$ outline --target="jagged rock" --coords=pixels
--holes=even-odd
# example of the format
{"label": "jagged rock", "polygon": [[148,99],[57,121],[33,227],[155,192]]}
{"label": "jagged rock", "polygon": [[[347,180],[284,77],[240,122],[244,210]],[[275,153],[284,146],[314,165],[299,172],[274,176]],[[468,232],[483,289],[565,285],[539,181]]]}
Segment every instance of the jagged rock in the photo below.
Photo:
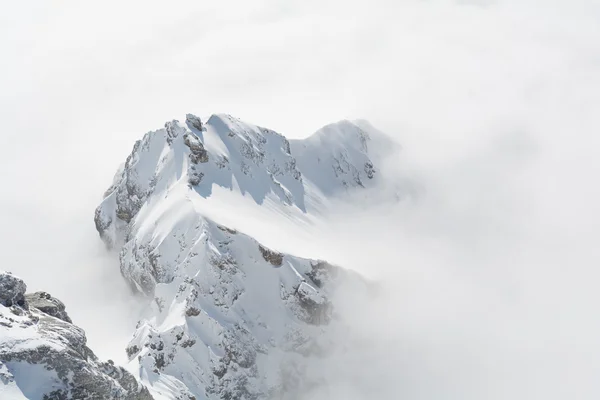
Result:
{"label": "jagged rock", "polygon": [[45,292],[36,292],[36,293],[24,295],[30,307],[34,307],[39,310],[49,315],[57,318],[69,323],[73,323],[65,310],[65,305],[59,300],[53,297],[49,294]]}
{"label": "jagged rock", "polygon": [[190,317],[195,316],[196,316],[200,315],[200,310],[196,308],[192,307],[189,307],[186,311],[186,316]]}
{"label": "jagged rock", "polygon": [[197,166],[193,164],[189,166],[188,173],[188,181],[190,185],[195,186],[199,185],[202,180],[203,176],[204,178],[204,173],[197,170]]}
{"label": "jagged rock", "polygon": [[140,349],[138,346],[134,345],[132,346],[128,346],[126,349],[127,356],[131,359],[133,356],[138,354],[140,350]]}
{"label": "jagged rock", "polygon": [[26,285],[21,279],[16,277],[9,273],[0,273],[0,304],[6,307],[17,306],[26,307],[26,301],[25,297]]}
{"label": "jagged rock", "polygon": [[265,246],[259,245],[259,249],[264,259],[273,265],[278,267],[282,265],[283,259],[283,255],[280,253],[275,252],[266,248]]}
{"label": "jagged rock", "polygon": [[184,135],[184,143],[190,150],[190,160],[193,164],[204,163],[208,162],[209,158],[208,153],[204,148],[198,137],[194,134],[190,132],[186,132]]}
{"label": "jagged rock", "polygon": [[0,305],[0,343],[0,379],[5,384],[14,383],[16,388],[27,387],[27,394],[37,396],[44,399],[152,400],[151,394],[135,377],[121,367],[117,367],[111,362],[101,362],[87,346],[84,331],[71,323],[62,302],[43,292],[24,295],[25,285],[23,281],[7,273],[0,271],[0,292],[10,299]]}
{"label": "jagged rock", "polygon": [[218,228],[223,231],[228,232],[230,234],[237,234],[237,231],[234,229],[229,228],[221,225],[218,225]]}
{"label": "jagged rock", "polygon": [[369,161],[367,162],[366,162],[364,166],[364,170],[366,174],[369,179],[373,179],[375,171],[373,164]]}
{"label": "jagged rock", "polygon": [[203,126],[202,122],[200,118],[192,114],[187,113],[189,114],[186,114],[186,123],[187,123],[199,131],[203,131]]}
{"label": "jagged rock", "polygon": [[166,133],[166,141],[170,146],[174,140],[179,136],[178,121],[176,120],[172,120],[174,121],[166,122],[164,126]]}

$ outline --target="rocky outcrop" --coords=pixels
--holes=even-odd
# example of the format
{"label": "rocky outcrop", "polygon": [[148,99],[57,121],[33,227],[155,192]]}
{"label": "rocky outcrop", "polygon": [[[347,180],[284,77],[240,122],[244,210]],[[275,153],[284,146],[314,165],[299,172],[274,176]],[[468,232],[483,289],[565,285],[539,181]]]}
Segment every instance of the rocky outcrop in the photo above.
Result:
{"label": "rocky outcrop", "polygon": [[261,245],[259,245],[259,249],[261,253],[263,258],[271,264],[278,267],[282,265],[283,259],[283,255],[280,253],[275,252]]}
{"label": "rocky outcrop", "polygon": [[[188,156],[189,160],[188,171],[188,180],[191,185],[194,186],[198,185],[202,180],[204,173],[200,171],[198,164],[205,163],[209,161],[208,153],[205,149],[199,138],[193,132],[186,132],[184,135],[184,144],[189,148],[190,152]],[[199,117],[194,123],[200,123]]]}
{"label": "rocky outcrop", "polygon": [[186,123],[191,127],[196,129],[197,131],[202,132],[204,129],[202,122],[200,118],[193,114],[186,114]]}
{"label": "rocky outcrop", "polygon": [[189,158],[192,164],[196,164],[201,163],[205,163],[209,161],[208,153],[199,139],[196,135],[190,132],[186,132],[184,135],[184,143],[190,150]]}
{"label": "rocky outcrop", "polygon": [[36,293],[24,295],[29,306],[34,308],[46,314],[64,321],[69,323],[73,323],[72,322],[65,309],[65,305],[59,300],[53,297],[49,294],[45,292],[36,292]]}
{"label": "rocky outcrop", "polygon": [[0,276],[0,304],[6,307],[18,306],[22,307],[26,307],[25,293],[26,289],[25,282],[9,273],[2,273]]}
{"label": "rocky outcrop", "polygon": [[101,362],[87,346],[85,333],[82,329],[72,324],[63,303],[45,292],[25,295],[26,285],[22,280],[0,270],[1,294],[10,294],[8,301],[4,300],[0,306],[0,378],[5,384],[14,383],[16,388],[25,388],[24,396],[50,400],[74,399],[123,400],[152,400],[149,391],[131,374],[111,361]]}

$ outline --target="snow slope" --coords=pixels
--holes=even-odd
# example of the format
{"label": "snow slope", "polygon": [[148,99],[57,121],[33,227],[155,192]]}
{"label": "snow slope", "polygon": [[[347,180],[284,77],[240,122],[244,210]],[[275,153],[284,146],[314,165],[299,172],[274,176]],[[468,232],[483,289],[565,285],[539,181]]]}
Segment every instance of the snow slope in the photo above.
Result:
{"label": "snow slope", "polygon": [[298,218],[325,211],[328,199],[344,195],[353,190],[374,190],[378,181],[378,163],[390,146],[386,137],[366,123],[344,121],[327,126],[303,141],[289,141],[282,135],[271,130],[246,123],[227,115],[212,115],[204,125],[198,117],[188,114],[184,123],[167,122],[164,128],[147,134],[136,144],[96,211],[95,224],[103,240],[120,251],[121,272],[134,291],[147,296],[148,302],[145,318],[140,321],[127,350],[131,365],[156,398],[179,399],[236,399],[281,398],[293,388],[310,385],[303,370],[303,359],[311,355],[323,356],[333,344],[324,333],[336,319],[332,298],[337,285],[342,282],[352,283],[358,297],[368,291],[367,283],[355,274],[322,261],[302,258],[269,249],[251,237],[211,218],[210,208],[221,208],[221,213],[239,214],[233,203],[221,202],[223,190],[238,198],[250,199],[261,207]]}

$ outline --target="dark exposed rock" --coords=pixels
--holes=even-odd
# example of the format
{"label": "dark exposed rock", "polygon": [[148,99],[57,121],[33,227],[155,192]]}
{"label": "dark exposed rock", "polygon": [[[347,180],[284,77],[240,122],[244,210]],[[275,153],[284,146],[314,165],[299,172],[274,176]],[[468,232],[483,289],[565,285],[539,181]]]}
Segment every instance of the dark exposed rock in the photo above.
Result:
{"label": "dark exposed rock", "polygon": [[24,295],[30,307],[34,307],[44,313],[62,320],[69,323],[73,323],[65,310],[65,305],[59,300],[53,297],[49,294],[45,292],[37,292],[35,293]]}
{"label": "dark exposed rock", "polygon": [[188,169],[188,181],[190,185],[195,186],[199,184],[204,176],[204,173],[199,170],[199,164],[208,162],[209,158],[208,154],[199,138],[194,134],[190,132],[186,132],[183,137],[184,143],[190,150],[189,158],[190,162]]}
{"label": "dark exposed rock", "polygon": [[[44,399],[51,400],[73,399],[122,400],[152,400],[150,392],[127,371],[111,362],[101,362],[87,346],[85,333],[82,329],[72,324],[67,314],[63,303],[44,292],[39,292],[25,295],[25,285],[23,281],[7,273],[0,272],[0,294],[3,300],[2,306],[21,311],[8,318],[5,309],[0,308],[0,319],[11,321],[11,328],[0,326],[0,370],[8,371],[10,378],[20,387],[27,384],[31,377],[27,373],[27,368],[38,366],[53,373],[46,377],[39,377],[35,379],[48,379],[52,390],[47,393],[40,394]],[[23,329],[26,335],[15,334],[15,329]],[[10,329],[4,336],[3,329]]]}
{"label": "dark exposed rock", "polygon": [[[152,176],[146,181],[141,181],[136,166],[142,154],[148,151],[152,139],[156,133],[145,134],[144,139],[136,141],[131,152],[123,166],[117,171],[112,184],[104,196],[114,198],[114,210],[109,212],[100,206],[96,209],[94,219],[96,228],[106,245],[110,248],[117,244],[116,230],[124,230],[124,223],[130,223],[137,214],[148,196],[153,193],[157,180],[157,175]],[[167,131],[167,142],[178,136],[176,122],[164,124]]]}
{"label": "dark exposed rock", "polygon": [[203,126],[202,122],[200,118],[192,114],[186,114],[186,123],[199,131],[203,131]]}
{"label": "dark exposed rock", "polygon": [[9,273],[4,273],[0,272],[0,304],[1,304],[7,307],[15,306],[26,307],[26,301],[25,297],[26,285],[21,279],[16,277]]}
{"label": "dark exposed rock", "polygon": [[[10,366],[12,362],[25,362],[30,364],[43,365],[46,369],[55,371],[58,378],[64,385],[64,389],[47,394],[45,398],[52,399],[68,398],[79,399],[97,399],[102,400],[117,399],[148,400],[153,399],[147,389],[140,384],[130,373],[119,367],[98,361],[92,351],[85,346],[85,337],[80,330],[73,335],[65,334],[61,337],[66,345],[65,350],[60,350],[55,347],[42,345],[27,350],[17,351],[0,352],[0,360]],[[70,329],[77,328],[62,321],[58,324],[48,322],[49,318],[41,318],[40,322],[41,332],[58,334],[62,331],[66,332]]]}
{"label": "dark exposed rock", "polygon": [[188,307],[186,311],[186,316],[190,317],[193,316],[197,316],[199,315],[201,311],[198,309],[194,307]]}
{"label": "dark exposed rock", "polygon": [[197,166],[193,164],[189,166],[188,173],[188,181],[190,185],[195,186],[199,184],[204,176],[204,172],[197,171]]}
{"label": "dark exposed rock", "polygon": [[126,352],[129,359],[130,359],[140,351],[140,349],[137,345],[133,345],[126,348]]}
{"label": "dark exposed rock", "polygon": [[177,123],[179,122],[176,120],[172,120],[174,121],[166,122],[164,126],[166,133],[166,140],[169,145],[171,145],[174,139],[177,138],[178,134]]}
{"label": "dark exposed rock", "polygon": [[190,161],[195,164],[208,162],[208,153],[205,149],[202,143],[197,136],[190,132],[186,132],[184,135],[184,143],[190,150]]}
{"label": "dark exposed rock", "polygon": [[[99,207],[95,210],[94,221],[97,230],[102,238],[106,241],[107,239],[104,233],[113,222],[110,216],[106,217],[102,215],[101,207]],[[107,243],[107,245],[112,246],[112,243]]]}
{"label": "dark exposed rock", "polygon": [[278,267],[282,265],[283,260],[283,256],[281,253],[275,252],[261,245],[259,245],[259,249],[264,259],[273,265]]}
{"label": "dark exposed rock", "polygon": [[232,234],[237,234],[237,230],[226,227],[222,225],[218,225],[218,228],[223,231]]}
{"label": "dark exposed rock", "polygon": [[182,347],[185,348],[193,346],[196,342],[196,340],[192,339],[188,339],[184,341],[181,344]]}
{"label": "dark exposed rock", "polygon": [[366,162],[364,166],[364,170],[368,178],[371,179],[374,177],[375,170],[373,165],[372,162]]}
{"label": "dark exposed rock", "polygon": [[166,365],[163,353],[158,353],[154,356],[155,364],[155,365],[158,370],[162,370],[165,366]]}

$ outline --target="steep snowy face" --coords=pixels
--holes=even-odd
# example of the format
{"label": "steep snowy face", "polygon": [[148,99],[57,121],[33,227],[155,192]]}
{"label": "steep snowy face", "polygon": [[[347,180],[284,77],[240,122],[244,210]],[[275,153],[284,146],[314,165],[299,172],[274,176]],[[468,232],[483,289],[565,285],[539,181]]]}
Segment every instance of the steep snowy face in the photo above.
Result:
{"label": "steep snowy face", "polygon": [[45,292],[25,294],[26,286],[23,280],[0,270],[0,399],[23,399],[38,400],[95,398],[108,400],[113,399],[151,400],[152,396],[132,375],[121,367],[116,366],[110,361],[101,363],[86,345],[86,338],[83,330],[72,324],[63,303]]}
{"label": "steep snowy face", "polygon": [[204,125],[198,117],[188,114],[185,123],[169,121],[163,129],[146,134],[135,146],[96,211],[96,226],[103,240],[120,251],[120,271],[133,290],[148,297],[146,317],[140,321],[127,350],[132,366],[157,398],[238,399],[280,398],[292,388],[308,385],[302,359],[312,354],[325,355],[332,345],[324,334],[336,318],[333,294],[340,282],[351,282],[358,296],[367,290],[367,284],[357,275],[321,261],[297,257],[270,249],[249,236],[207,217],[200,199],[212,197],[214,185],[251,197],[258,205],[268,200],[270,205],[310,213],[318,199],[352,190],[365,190],[377,180],[376,164],[369,156],[370,134],[357,124],[346,121],[326,127],[305,141],[290,142],[280,134],[224,115],[212,116]]}

